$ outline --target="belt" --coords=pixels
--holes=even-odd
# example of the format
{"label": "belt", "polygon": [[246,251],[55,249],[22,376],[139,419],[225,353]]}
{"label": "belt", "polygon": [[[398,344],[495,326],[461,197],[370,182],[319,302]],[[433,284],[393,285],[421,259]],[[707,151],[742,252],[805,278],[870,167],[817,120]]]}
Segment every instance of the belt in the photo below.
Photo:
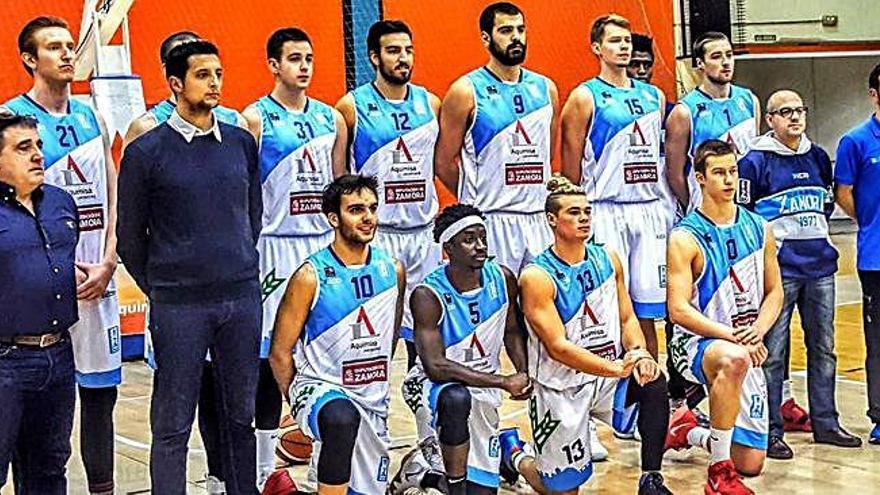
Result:
{"label": "belt", "polygon": [[19,335],[11,337],[0,337],[0,344],[32,347],[45,348],[56,344],[64,340],[65,332],[61,331],[53,333],[49,333],[38,335]]}

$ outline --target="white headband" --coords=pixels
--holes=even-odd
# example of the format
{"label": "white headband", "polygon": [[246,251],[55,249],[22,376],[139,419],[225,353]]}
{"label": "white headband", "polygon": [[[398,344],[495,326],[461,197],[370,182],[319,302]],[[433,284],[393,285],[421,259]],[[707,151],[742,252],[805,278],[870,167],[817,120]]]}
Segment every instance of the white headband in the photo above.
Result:
{"label": "white headband", "polygon": [[481,225],[485,226],[483,219],[475,215],[471,215],[460,219],[449,226],[440,234],[439,241],[441,245],[446,243],[453,237],[462,231],[474,225]]}

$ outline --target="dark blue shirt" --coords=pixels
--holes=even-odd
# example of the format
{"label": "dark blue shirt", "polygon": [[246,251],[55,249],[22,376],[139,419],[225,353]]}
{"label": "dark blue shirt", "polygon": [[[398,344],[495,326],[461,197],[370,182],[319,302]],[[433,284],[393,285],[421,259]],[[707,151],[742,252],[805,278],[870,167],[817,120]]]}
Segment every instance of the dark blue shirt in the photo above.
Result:
{"label": "dark blue shirt", "polygon": [[835,179],[838,184],[852,186],[855,202],[856,218],[859,228],[857,240],[857,269],[862,270],[880,270],[880,123],[873,114],[868,120],[846,133],[841,139],[838,146],[835,173]]}
{"label": "dark blue shirt", "polygon": [[214,134],[195,136],[190,143],[166,122],[146,133],[127,146],[120,166],[117,235],[119,253],[127,269],[142,290],[154,300],[164,302],[192,302],[233,299],[259,285],[258,256],[255,245],[261,228],[262,192],[256,142],[247,130],[219,123],[220,142]]}
{"label": "dark blue shirt", "polygon": [[2,289],[0,300],[0,336],[36,335],[66,330],[78,320],[75,273],[75,251],[79,236],[77,208],[72,197],[62,189],[49,185],[43,185],[32,193],[34,215],[17,200],[14,189],[6,184],[0,182],[0,282]]}

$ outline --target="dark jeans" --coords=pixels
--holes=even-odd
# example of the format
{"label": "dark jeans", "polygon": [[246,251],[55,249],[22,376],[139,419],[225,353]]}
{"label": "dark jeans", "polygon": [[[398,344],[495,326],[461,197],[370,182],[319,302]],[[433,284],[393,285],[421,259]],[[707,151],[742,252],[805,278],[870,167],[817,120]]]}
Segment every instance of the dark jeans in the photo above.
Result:
{"label": "dark jeans", "polygon": [[863,296],[863,324],[867,355],[866,360],[866,367],[869,409],[868,416],[875,424],[880,424],[880,271],[860,271],[858,273],[862,288]]}
{"label": "dark jeans", "polygon": [[789,364],[790,326],[793,313],[796,306],[800,314],[807,352],[807,375],[809,412],[814,431],[823,432],[839,429],[838,414],[835,400],[837,359],[834,349],[835,280],[833,275],[817,279],[805,279],[783,278],[784,301],[779,318],[763,339],[768,351],[768,357],[763,366],[767,382],[770,425],[770,437],[783,438],[784,426],[781,411],[782,386]]}
{"label": "dark jeans", "polygon": [[153,494],[184,495],[186,491],[187,446],[198,400],[206,351],[211,350],[220,426],[223,478],[229,495],[256,494],[256,449],[253,423],[259,363],[260,334],[262,313],[259,287],[255,284],[253,292],[234,300],[186,304],[154,303],[151,308],[151,328],[157,368],[155,372],[151,406],[152,442],[150,465]]}
{"label": "dark jeans", "polygon": [[5,486],[10,461],[14,464],[16,492],[20,495],[62,495],[67,494],[66,465],[71,453],[70,443],[76,395],[72,346],[68,338],[48,348],[19,347],[0,344],[0,487]]}

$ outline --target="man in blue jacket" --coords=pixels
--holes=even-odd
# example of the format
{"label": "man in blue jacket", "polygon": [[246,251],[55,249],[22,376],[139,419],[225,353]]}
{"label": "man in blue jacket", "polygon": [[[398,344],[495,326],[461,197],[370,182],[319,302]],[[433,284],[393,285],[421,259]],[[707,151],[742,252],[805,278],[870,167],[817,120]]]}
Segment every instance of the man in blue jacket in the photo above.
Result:
{"label": "man in blue jacket", "polygon": [[793,452],[783,439],[782,387],[789,361],[790,321],[796,305],[801,316],[807,350],[808,395],[810,415],[815,442],[847,447],[859,447],[861,440],[845,431],[839,424],[835,400],[836,355],[834,349],[835,274],[837,267],[838,254],[829,238],[828,221],[833,208],[831,159],[824,150],[810,141],[805,134],[808,109],[798,94],[788,90],[776,91],[768,100],[765,119],[771,131],[755,140],[751,149],[739,162],[738,201],[770,222],[779,247],[778,257],[783,279],[784,303],[779,319],[764,339],[769,355],[763,366],[767,380],[770,423],[770,437],[767,456],[776,459],[792,459]]}

